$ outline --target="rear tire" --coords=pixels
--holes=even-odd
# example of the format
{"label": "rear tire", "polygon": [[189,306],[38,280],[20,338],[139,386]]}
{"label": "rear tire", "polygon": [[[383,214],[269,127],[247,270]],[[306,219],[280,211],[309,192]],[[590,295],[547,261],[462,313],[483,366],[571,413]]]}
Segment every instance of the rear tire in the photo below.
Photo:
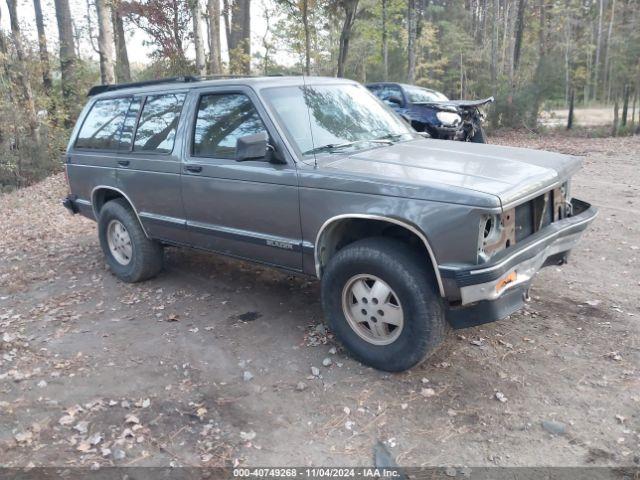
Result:
{"label": "rear tire", "polygon": [[435,278],[425,255],[396,239],[376,237],[357,241],[340,250],[329,262],[322,279],[322,303],[325,315],[332,330],[354,358],[377,369],[392,372],[404,371],[425,360],[443,340],[448,329],[442,301],[437,291]]}
{"label": "rear tire", "polygon": [[155,276],[163,269],[163,247],[157,242],[149,239],[145,234],[137,217],[127,202],[123,199],[117,199],[107,202],[101,209],[98,222],[98,231],[100,243],[110,269],[118,278],[127,283],[133,283],[146,280]]}

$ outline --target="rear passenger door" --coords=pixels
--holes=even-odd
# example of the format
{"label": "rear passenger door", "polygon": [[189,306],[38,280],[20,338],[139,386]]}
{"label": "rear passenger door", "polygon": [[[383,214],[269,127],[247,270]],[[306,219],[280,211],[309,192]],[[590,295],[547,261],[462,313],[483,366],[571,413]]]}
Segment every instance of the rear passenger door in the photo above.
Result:
{"label": "rear passenger door", "polygon": [[148,234],[153,238],[187,244],[186,221],[180,191],[180,178],[181,166],[179,153],[182,148],[180,131],[183,106],[187,95],[187,91],[172,91],[163,93],[152,93],[134,96],[123,127],[118,158],[117,178],[119,187],[130,197]]}
{"label": "rear passenger door", "polygon": [[284,149],[274,127],[253,91],[245,87],[220,87],[194,91],[193,112],[190,116],[182,178],[182,191],[191,243],[195,246],[296,270],[302,269],[302,248],[296,167],[292,159],[287,159],[288,164],[273,164],[265,158],[241,162],[235,160],[236,141],[240,137],[267,131],[272,144],[283,154]]}

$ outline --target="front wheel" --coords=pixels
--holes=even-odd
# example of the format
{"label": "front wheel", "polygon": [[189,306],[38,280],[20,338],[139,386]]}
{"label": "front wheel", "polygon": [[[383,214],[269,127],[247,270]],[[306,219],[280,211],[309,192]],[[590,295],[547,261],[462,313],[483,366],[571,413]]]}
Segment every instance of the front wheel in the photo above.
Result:
{"label": "front wheel", "polygon": [[474,133],[470,140],[470,142],[477,143],[487,143],[487,140],[486,133],[483,127],[481,125],[476,128]]}
{"label": "front wheel", "polygon": [[411,247],[394,239],[378,237],[360,240],[342,249],[330,260],[322,279],[322,302],[324,311],[331,328],[353,357],[366,364],[380,370],[396,372],[411,368],[428,357],[442,341],[447,330],[444,308],[436,288],[435,279],[426,257]]}

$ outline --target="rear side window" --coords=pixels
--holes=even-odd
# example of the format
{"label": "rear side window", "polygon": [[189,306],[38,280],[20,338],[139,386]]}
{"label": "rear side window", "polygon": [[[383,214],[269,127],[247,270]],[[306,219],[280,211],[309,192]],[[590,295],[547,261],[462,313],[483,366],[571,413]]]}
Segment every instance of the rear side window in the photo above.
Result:
{"label": "rear side window", "polygon": [[120,150],[129,151],[131,147],[133,136],[135,132],[135,128],[142,102],[142,98],[134,98],[129,108],[128,113],[124,122],[121,135],[120,136],[119,146]]}
{"label": "rear side window", "polygon": [[147,97],[142,110],[135,135],[133,151],[168,153],[172,151],[175,139],[176,132],[185,96],[184,92],[179,94],[170,94],[151,96]]}
{"label": "rear side window", "polygon": [[75,144],[76,148],[88,149],[111,150],[117,150],[120,135],[125,117],[131,102],[131,98],[117,98],[113,99],[100,100],[95,103],[83,123]]}
{"label": "rear side window", "polygon": [[266,128],[252,102],[245,94],[217,94],[203,95],[199,102],[194,134],[193,155],[197,156],[230,159],[234,158],[237,139],[243,136],[266,132]]}

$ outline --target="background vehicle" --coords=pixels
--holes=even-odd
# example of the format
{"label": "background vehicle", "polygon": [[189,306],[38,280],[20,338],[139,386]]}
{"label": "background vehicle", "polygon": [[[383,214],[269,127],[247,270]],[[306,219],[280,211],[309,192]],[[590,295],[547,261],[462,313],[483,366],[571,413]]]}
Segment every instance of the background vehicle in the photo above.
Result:
{"label": "background vehicle", "polygon": [[71,191],[64,206],[97,221],[100,243],[112,272],[127,283],[149,279],[162,270],[164,244],[194,247],[317,277],[322,281],[322,305],[330,327],[356,359],[381,370],[400,371],[411,367],[430,355],[442,340],[449,326],[463,327],[500,319],[520,308],[533,277],[542,266],[562,263],[596,213],[589,204],[570,197],[569,182],[581,162],[566,155],[488,145],[455,144],[424,139],[356,82],[332,78],[279,77],[200,81],[189,79],[131,85],[98,87],[79,119],[68,146],[66,167]]}
{"label": "background vehicle", "polygon": [[437,91],[420,87],[405,84],[384,82],[367,84],[367,88],[379,98],[390,106],[408,121],[417,131],[426,132],[433,138],[466,141],[477,143],[487,143],[486,134],[482,125],[484,117],[481,107],[494,101],[493,97],[475,101],[461,100],[450,100],[443,94]]}

